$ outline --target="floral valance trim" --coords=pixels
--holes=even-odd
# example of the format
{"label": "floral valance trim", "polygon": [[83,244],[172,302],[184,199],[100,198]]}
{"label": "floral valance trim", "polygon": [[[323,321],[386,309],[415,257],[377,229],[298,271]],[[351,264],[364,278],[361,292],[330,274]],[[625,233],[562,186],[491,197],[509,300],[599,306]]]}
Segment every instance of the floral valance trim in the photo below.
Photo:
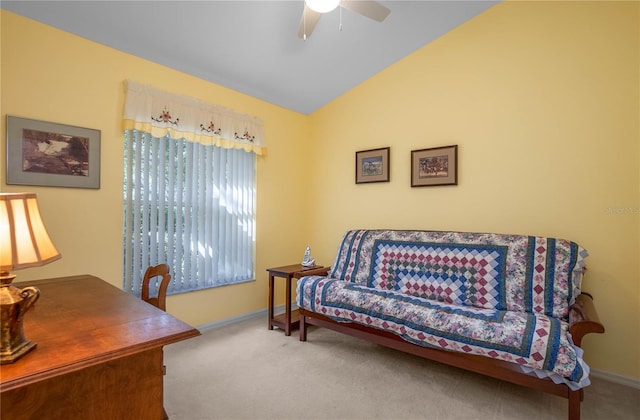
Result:
{"label": "floral valance trim", "polygon": [[208,103],[194,98],[165,92],[146,85],[131,81],[126,81],[126,95],[123,124],[125,130],[135,129],[149,133],[155,137],[162,137],[169,135],[175,139],[183,139],[194,142],[228,148],[238,148],[261,155],[266,155],[266,147],[263,122],[259,118],[242,114],[226,108]]}

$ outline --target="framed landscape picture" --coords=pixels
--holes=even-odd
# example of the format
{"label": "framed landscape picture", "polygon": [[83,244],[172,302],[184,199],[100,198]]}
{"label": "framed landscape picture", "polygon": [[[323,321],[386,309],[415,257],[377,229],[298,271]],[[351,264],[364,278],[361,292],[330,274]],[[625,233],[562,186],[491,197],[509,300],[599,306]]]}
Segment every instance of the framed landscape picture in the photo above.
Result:
{"label": "framed landscape picture", "polygon": [[7,184],[86,188],[100,188],[100,131],[92,129],[29,119],[12,116],[7,116]]}
{"label": "framed landscape picture", "polygon": [[355,184],[365,183],[389,182],[390,178],[389,173],[390,162],[389,164],[390,148],[388,147],[361,151],[356,151],[356,167]]}
{"label": "framed landscape picture", "polygon": [[435,186],[444,185],[457,185],[457,144],[450,146],[416,150],[411,151],[411,187]]}

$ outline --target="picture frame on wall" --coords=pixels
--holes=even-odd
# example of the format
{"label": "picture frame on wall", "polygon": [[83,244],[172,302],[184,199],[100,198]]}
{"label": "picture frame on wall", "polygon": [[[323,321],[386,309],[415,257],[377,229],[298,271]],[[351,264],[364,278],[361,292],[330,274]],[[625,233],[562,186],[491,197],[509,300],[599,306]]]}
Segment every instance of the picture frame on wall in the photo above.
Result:
{"label": "picture frame on wall", "polygon": [[448,146],[416,150],[411,151],[411,187],[439,186],[446,185],[457,185],[458,181],[457,145]]}
{"label": "picture frame on wall", "polygon": [[100,149],[101,134],[98,130],[7,115],[7,146],[6,179],[7,184],[98,189],[100,185]]}
{"label": "picture frame on wall", "polygon": [[390,147],[359,151],[357,151],[355,155],[356,159],[355,167],[356,171],[355,176],[355,183],[358,184],[366,183],[389,182],[390,180]]}

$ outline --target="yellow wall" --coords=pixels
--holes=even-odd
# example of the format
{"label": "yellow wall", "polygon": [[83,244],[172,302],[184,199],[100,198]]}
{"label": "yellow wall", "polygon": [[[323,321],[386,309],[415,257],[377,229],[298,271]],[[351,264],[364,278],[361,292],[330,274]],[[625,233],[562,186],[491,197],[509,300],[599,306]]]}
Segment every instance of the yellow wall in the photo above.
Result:
{"label": "yellow wall", "polygon": [[[639,274],[640,196],[639,3],[609,2],[515,2],[498,5],[375,76],[307,118],[241,94],[2,11],[1,117],[4,154],[4,116],[8,114],[101,129],[102,133],[102,188],[98,191],[2,185],[2,191],[36,191],[52,237],[63,254],[63,259],[44,267],[16,272],[21,280],[92,272],[120,287],[122,270],[121,231],[122,150],[120,120],[124,96],[122,81],[128,78],[261,117],[265,122],[269,155],[258,160],[257,282],[169,297],[168,310],[194,326],[266,307],[266,267],[300,261],[303,247],[309,242],[319,263],[331,264],[343,231],[353,228],[410,228],[501,232],[555,236],[575,240],[591,251],[585,288],[595,295],[600,316],[607,329],[606,336],[586,336],[587,361],[595,368],[640,379],[640,281]],[[459,186],[450,187],[410,188],[410,150],[459,144]],[[391,146],[391,183],[354,185],[354,151]],[[305,156],[313,156],[318,165],[307,166]],[[4,182],[4,162],[1,158],[0,169]]]}
{"label": "yellow wall", "polygon": [[[257,209],[256,282],[168,297],[168,311],[194,326],[266,308],[267,301],[267,267],[289,264],[301,260],[306,245],[304,207],[306,189],[302,178],[290,175],[302,171],[304,161],[298,158],[304,154],[309,125],[307,117],[185,74],[115,50],[5,11],[1,11],[1,83],[0,112],[2,120],[0,168],[3,192],[31,191],[37,194],[44,219],[53,240],[63,256],[61,260],[42,267],[16,271],[17,281],[89,273],[122,288],[122,199],[123,147],[121,121],[124,99],[123,80],[130,79],[175,93],[194,97],[264,119],[269,157],[257,159]],[[101,188],[97,190],[6,185],[5,164],[6,114],[101,130]],[[278,303],[284,303],[284,288],[279,284]],[[296,212],[291,210],[292,196],[297,198]]]}
{"label": "yellow wall", "polygon": [[[592,293],[607,334],[585,337],[586,359],[594,368],[640,378],[640,356],[639,177],[640,110],[639,105],[639,2],[515,2],[499,4],[382,72],[313,114],[314,157],[327,166],[313,166],[313,247],[319,262],[332,261],[344,230],[355,228],[409,228],[516,233],[560,237],[577,241],[591,252],[584,288]],[[459,186],[410,188],[410,150],[459,144]],[[391,146],[390,183],[354,184],[355,151]]]}

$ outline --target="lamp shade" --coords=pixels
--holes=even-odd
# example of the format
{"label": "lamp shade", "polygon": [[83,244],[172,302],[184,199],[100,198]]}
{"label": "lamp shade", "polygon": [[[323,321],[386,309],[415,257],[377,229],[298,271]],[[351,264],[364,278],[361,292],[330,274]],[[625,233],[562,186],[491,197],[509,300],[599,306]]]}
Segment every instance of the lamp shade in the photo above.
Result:
{"label": "lamp shade", "polygon": [[319,13],[327,13],[335,9],[339,4],[341,0],[305,0],[306,5],[311,9]]}
{"label": "lamp shade", "polygon": [[44,265],[62,257],[52,242],[44,225],[39,209],[36,194],[32,193],[1,193],[0,198],[0,272],[9,272],[13,270]]}

